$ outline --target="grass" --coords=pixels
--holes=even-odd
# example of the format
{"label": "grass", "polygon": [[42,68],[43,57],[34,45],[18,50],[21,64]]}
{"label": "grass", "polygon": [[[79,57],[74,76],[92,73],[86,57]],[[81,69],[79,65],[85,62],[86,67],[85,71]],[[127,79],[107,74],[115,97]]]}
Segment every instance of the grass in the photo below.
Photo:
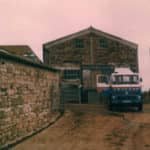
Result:
{"label": "grass", "polygon": [[148,144],[143,145],[146,147],[150,147],[150,145]]}
{"label": "grass", "polygon": [[107,137],[103,140],[110,141],[112,140],[112,137]]}
{"label": "grass", "polygon": [[74,115],[74,120],[75,128],[79,127],[80,125],[81,127],[82,121],[83,123],[82,116],[85,114],[82,112],[75,112]]}
{"label": "grass", "polygon": [[123,117],[124,115],[122,113],[118,112],[109,112],[109,115],[120,117]]}
{"label": "grass", "polygon": [[108,141],[112,144],[118,147],[119,147],[123,146],[125,141],[127,140],[128,136],[123,134],[123,135],[119,132],[114,130],[114,131],[111,132],[111,134],[107,134],[104,140]]}

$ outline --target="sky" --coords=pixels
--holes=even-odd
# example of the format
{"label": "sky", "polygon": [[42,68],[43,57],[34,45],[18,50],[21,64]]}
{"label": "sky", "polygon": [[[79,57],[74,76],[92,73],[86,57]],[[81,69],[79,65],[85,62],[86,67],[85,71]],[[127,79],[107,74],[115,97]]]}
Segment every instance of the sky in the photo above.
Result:
{"label": "sky", "polygon": [[42,59],[42,44],[46,42],[51,41],[58,38],[78,31],[88,27],[92,25],[94,27],[98,29],[134,42],[138,44],[139,48],[138,50],[139,54],[139,65],[141,77],[143,78],[143,89],[146,90],[150,89],[150,24],[150,0],[0,0],[0,44],[3,45],[7,44],[12,45],[22,44],[25,45],[29,45],[38,56]]}

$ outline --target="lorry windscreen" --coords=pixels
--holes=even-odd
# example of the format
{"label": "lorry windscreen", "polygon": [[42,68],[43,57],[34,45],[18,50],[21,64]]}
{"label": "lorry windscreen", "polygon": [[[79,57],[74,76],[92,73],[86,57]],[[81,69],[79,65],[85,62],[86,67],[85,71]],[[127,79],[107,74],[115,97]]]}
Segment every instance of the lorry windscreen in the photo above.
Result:
{"label": "lorry windscreen", "polygon": [[112,83],[115,84],[138,84],[139,80],[137,75],[115,75],[113,76],[112,77]]}

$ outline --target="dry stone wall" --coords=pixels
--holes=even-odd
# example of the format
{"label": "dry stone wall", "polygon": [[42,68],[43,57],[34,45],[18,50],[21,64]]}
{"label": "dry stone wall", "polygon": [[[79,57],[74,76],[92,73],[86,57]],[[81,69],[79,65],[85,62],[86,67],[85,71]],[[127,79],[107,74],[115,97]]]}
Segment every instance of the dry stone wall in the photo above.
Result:
{"label": "dry stone wall", "polygon": [[0,54],[0,147],[24,137],[29,134],[37,131],[43,127],[50,122],[52,115],[52,110],[59,110],[59,74],[56,70],[50,69],[41,65],[33,64],[32,63],[17,57],[9,56],[9,57],[3,54]]}

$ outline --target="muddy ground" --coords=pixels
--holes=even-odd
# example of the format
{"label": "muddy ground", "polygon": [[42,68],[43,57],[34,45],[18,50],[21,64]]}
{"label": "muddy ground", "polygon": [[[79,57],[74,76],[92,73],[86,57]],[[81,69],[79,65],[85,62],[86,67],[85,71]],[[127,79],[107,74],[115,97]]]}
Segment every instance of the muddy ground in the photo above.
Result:
{"label": "muddy ground", "polygon": [[90,111],[92,112],[74,112],[68,111],[64,113],[64,116],[59,119],[56,123],[47,129],[33,137],[17,145],[17,146],[11,149],[16,150],[150,150],[150,105],[144,105],[144,111],[142,112],[131,111],[113,112],[102,111],[98,112]]}

